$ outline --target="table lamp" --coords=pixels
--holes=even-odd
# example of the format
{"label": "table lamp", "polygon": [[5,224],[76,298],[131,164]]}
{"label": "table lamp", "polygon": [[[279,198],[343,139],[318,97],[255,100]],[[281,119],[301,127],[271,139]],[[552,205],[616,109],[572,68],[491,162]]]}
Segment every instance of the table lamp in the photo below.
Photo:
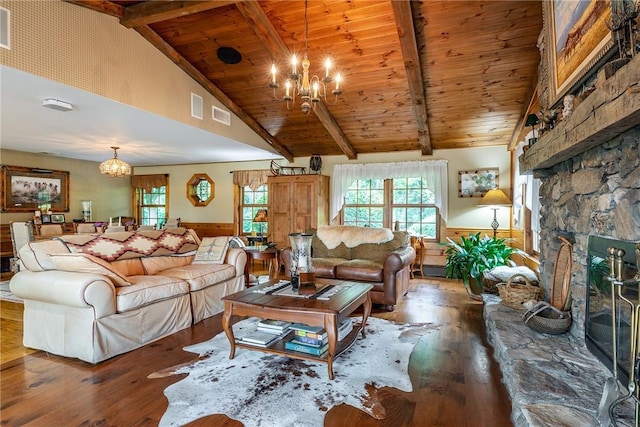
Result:
{"label": "table lamp", "polygon": [[497,211],[499,208],[499,206],[511,206],[512,203],[508,196],[500,189],[491,189],[483,196],[478,204],[480,206],[492,206],[494,213],[493,222],[492,220],[491,226],[493,229],[493,237],[496,238],[497,234],[497,229],[499,225],[497,218]]}
{"label": "table lamp", "polygon": [[268,216],[267,209],[258,209],[254,218],[253,217],[253,222],[260,223],[260,234],[262,237],[263,231],[263,223],[264,223],[268,221]]}

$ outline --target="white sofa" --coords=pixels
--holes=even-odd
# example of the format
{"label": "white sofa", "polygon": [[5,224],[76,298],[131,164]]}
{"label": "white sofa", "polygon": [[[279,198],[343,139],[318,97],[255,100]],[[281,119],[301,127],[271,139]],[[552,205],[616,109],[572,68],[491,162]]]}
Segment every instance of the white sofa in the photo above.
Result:
{"label": "white sofa", "polygon": [[70,235],[31,243],[20,249],[20,271],[11,278],[10,290],[25,301],[23,345],[55,354],[96,363],[134,349],[188,327],[223,310],[222,297],[245,288],[244,270],[247,254],[241,249],[229,248],[218,263],[207,262],[201,263],[194,262],[194,255],[200,241],[192,230],[179,228],[166,230],[113,233],[102,235]]}

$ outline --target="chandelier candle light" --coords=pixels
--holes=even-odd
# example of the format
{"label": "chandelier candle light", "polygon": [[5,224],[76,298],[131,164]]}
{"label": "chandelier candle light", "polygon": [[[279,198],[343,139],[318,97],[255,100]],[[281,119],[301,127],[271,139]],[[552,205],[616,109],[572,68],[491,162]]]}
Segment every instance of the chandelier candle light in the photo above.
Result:
{"label": "chandelier candle light", "polygon": [[[298,57],[294,54],[291,61],[292,73],[289,78],[285,81],[285,94],[282,100],[286,101],[288,110],[295,101],[296,96],[300,97],[302,102],[301,109],[304,114],[309,114],[322,97],[326,102],[326,94],[327,90],[325,85],[335,81],[335,89],[331,92],[335,97],[334,104],[342,93],[340,86],[342,78],[338,72],[333,79],[330,75],[332,64],[330,57],[325,60],[325,76],[321,79],[314,74],[311,78],[309,74],[310,63],[307,52],[308,48],[308,30],[307,7],[307,0],[305,0],[304,7],[305,41],[304,54],[304,58],[301,63],[302,69],[302,75],[298,74]],[[275,63],[271,67],[272,80],[269,87],[273,89],[274,94],[274,98],[279,99],[276,94],[276,89],[280,87],[277,81],[277,69]]]}

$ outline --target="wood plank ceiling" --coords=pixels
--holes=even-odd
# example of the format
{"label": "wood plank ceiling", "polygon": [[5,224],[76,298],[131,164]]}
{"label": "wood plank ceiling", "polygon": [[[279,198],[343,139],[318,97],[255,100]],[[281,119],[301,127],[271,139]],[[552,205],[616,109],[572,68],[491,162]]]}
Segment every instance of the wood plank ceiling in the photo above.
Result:
{"label": "wood plank ceiling", "polygon": [[[439,149],[508,145],[522,132],[522,125],[536,85],[539,54],[536,44],[542,25],[541,1],[501,1],[311,0],[308,4],[308,54],[311,74],[322,75],[324,59],[329,55],[343,77],[343,92],[336,103],[331,95],[308,115],[301,113],[299,101],[288,111],[283,101],[277,101],[269,88],[271,63],[276,62],[281,77],[290,69],[289,60],[291,53],[301,56],[305,47],[304,1],[114,1],[68,0],[72,3],[118,17],[122,25],[134,28],[193,77],[288,159],[313,155],[345,155],[352,160],[362,153],[420,150],[426,156]],[[227,64],[218,59],[217,50],[222,47],[233,47],[243,56],[238,64]],[[282,96],[282,84],[277,96]]]}

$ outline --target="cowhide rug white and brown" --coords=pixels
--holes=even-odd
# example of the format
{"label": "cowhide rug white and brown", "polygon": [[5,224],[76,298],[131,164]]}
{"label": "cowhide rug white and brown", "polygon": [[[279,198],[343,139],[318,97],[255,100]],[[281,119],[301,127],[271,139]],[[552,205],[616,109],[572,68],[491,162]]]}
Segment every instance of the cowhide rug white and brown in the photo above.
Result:
{"label": "cowhide rug white and brown", "polygon": [[[409,392],[412,388],[407,369],[410,355],[419,338],[438,327],[430,324],[397,324],[381,319],[370,317],[366,329],[366,339],[359,336],[353,346],[333,362],[335,380],[329,380],[326,364],[305,361],[238,348],[234,359],[229,359],[230,344],[223,332],[208,341],[185,348],[186,351],[198,353],[201,358],[191,364],[170,369],[150,376],[166,376],[168,371],[174,374],[189,373],[187,377],[165,389],[164,393],[170,402],[159,426],[180,426],[210,414],[223,414],[242,423],[247,427],[318,426],[323,424],[325,413],[333,407],[345,403],[360,409],[378,418],[384,418],[384,409],[376,397],[376,389],[386,386]],[[233,326],[237,337],[256,327],[257,319],[248,319]]]}

